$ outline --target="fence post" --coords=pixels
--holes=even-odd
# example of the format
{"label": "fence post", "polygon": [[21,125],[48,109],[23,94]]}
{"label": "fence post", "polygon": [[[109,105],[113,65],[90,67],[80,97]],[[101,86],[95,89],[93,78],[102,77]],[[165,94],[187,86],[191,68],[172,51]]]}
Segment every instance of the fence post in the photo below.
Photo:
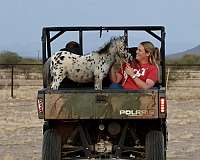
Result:
{"label": "fence post", "polygon": [[13,85],[13,79],[14,67],[15,66],[11,65],[11,97],[14,98],[13,91],[14,86],[13,88],[14,83]]}

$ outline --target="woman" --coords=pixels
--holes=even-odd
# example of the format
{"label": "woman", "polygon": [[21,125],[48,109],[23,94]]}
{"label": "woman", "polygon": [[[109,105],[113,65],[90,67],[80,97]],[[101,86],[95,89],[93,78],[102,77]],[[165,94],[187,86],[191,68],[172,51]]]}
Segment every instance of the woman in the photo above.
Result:
{"label": "woman", "polygon": [[[129,63],[126,63],[122,64],[120,70],[116,73],[113,66],[111,69],[110,76],[113,83],[110,88],[122,88],[130,90],[148,89],[153,87],[158,80],[158,67],[156,63],[155,56],[155,55],[159,55],[159,51],[157,47],[156,49],[153,44],[148,41],[144,41],[146,42],[141,42],[138,47],[136,53],[136,59]],[[119,86],[120,82],[121,83],[120,87]]]}

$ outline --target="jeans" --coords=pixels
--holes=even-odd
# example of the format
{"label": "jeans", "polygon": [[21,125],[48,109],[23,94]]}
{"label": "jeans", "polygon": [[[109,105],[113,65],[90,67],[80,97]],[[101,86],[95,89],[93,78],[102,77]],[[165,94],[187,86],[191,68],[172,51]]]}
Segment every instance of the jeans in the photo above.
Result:
{"label": "jeans", "polygon": [[120,84],[116,83],[112,83],[109,87],[111,89],[123,89],[123,88]]}

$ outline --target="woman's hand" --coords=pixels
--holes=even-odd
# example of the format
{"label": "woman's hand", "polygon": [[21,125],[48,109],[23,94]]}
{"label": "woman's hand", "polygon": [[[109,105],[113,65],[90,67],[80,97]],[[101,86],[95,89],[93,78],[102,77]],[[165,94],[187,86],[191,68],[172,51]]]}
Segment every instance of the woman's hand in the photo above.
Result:
{"label": "woman's hand", "polygon": [[135,75],[134,71],[128,63],[125,69],[126,74],[130,76],[131,77],[133,77]]}

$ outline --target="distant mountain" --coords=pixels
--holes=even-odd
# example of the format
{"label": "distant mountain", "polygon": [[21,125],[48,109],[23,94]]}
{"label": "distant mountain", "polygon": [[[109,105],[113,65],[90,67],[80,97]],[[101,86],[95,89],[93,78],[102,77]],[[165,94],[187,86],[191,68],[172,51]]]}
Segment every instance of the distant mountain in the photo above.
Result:
{"label": "distant mountain", "polygon": [[200,57],[200,45],[199,45],[195,47],[184,51],[182,52],[177,53],[169,55],[165,58],[169,59],[178,59],[188,54],[193,55],[199,55]]}

